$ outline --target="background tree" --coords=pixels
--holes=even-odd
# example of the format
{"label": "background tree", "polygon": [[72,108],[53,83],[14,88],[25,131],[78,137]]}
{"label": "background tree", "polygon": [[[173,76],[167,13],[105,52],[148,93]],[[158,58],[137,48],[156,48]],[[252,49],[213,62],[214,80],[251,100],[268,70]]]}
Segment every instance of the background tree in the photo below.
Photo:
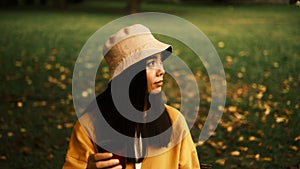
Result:
{"label": "background tree", "polygon": [[0,6],[2,7],[17,6],[18,4],[18,0],[0,0]]}
{"label": "background tree", "polygon": [[129,0],[128,5],[128,7],[127,7],[129,11],[129,13],[133,14],[131,13],[137,13],[140,9],[141,0]]}

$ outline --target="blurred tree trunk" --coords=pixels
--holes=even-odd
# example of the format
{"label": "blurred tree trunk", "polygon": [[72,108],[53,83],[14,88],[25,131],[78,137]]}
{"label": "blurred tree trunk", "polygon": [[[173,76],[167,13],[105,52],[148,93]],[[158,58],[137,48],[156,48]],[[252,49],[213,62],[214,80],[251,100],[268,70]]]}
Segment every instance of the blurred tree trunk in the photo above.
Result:
{"label": "blurred tree trunk", "polygon": [[67,0],[53,0],[54,6],[57,8],[62,9],[66,9],[67,7]]}
{"label": "blurred tree trunk", "polygon": [[140,7],[141,0],[129,0],[128,7],[127,7],[129,11],[129,13],[134,14],[132,13],[137,13],[139,11]]}
{"label": "blurred tree trunk", "polygon": [[45,6],[47,2],[46,0],[40,0],[40,4],[43,6]]}
{"label": "blurred tree trunk", "polygon": [[34,4],[34,0],[26,0],[25,3],[27,5],[33,5]]}

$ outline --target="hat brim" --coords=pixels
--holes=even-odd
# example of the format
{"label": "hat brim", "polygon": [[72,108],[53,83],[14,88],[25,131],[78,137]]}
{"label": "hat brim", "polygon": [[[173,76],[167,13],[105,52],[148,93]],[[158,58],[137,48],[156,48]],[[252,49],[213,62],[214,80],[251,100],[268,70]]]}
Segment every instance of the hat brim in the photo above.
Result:
{"label": "hat brim", "polygon": [[149,57],[154,55],[158,53],[162,53],[162,59],[163,61],[169,57],[171,55],[172,51],[173,50],[171,45],[161,42],[154,38],[153,39],[144,41],[143,42],[142,44],[136,44],[137,46],[136,45],[137,50],[129,56],[125,57],[124,58],[115,69],[115,70],[111,78],[109,79],[111,80],[115,77],[122,73],[125,70],[131,66],[139,62],[148,58]]}

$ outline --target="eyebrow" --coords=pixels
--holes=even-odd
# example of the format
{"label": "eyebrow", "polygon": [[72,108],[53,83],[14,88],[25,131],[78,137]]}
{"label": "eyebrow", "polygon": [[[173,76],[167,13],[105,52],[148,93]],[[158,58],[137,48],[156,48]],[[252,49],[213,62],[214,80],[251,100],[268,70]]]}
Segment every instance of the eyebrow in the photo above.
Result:
{"label": "eyebrow", "polygon": [[157,56],[156,55],[152,55],[148,57],[147,60],[153,59],[157,59]]}
{"label": "eyebrow", "polygon": [[162,58],[162,53],[157,53],[155,54],[154,54],[148,57],[147,60],[150,59],[157,59],[158,57]]}

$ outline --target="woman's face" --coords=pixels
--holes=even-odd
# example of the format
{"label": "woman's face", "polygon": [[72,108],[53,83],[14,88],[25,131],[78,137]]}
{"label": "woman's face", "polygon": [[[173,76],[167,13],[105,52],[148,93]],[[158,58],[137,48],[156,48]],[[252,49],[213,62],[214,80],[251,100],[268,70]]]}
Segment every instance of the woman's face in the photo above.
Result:
{"label": "woman's face", "polygon": [[154,94],[158,93],[162,91],[163,79],[165,72],[161,58],[161,53],[159,53],[149,57],[150,58],[146,60],[146,69],[147,83],[148,93],[152,93]]}

